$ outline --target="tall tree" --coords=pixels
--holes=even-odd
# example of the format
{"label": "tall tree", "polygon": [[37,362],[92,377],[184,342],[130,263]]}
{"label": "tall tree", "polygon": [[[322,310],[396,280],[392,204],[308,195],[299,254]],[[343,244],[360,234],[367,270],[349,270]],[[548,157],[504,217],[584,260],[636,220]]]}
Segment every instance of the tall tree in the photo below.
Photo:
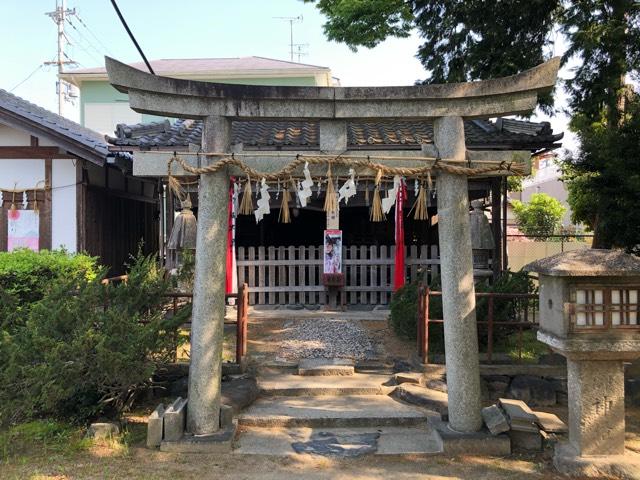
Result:
{"label": "tall tree", "polygon": [[[424,40],[416,54],[427,71],[423,83],[470,81],[515,74],[541,63],[555,40],[562,37],[569,46],[562,59],[565,65],[573,58],[580,59],[573,71],[574,77],[566,82],[571,127],[582,141],[580,153],[566,159],[567,180],[575,219],[585,223],[595,231],[594,247],[621,246],[618,237],[627,239],[622,245],[632,249],[640,241],[632,239],[635,226],[625,222],[615,223],[605,205],[614,208],[594,186],[594,182],[638,175],[640,161],[631,149],[616,148],[629,142],[628,133],[623,139],[621,129],[640,112],[627,104],[635,98],[629,79],[638,79],[640,68],[640,2],[632,0],[306,0],[315,4],[327,18],[324,28],[328,39],[346,43],[350,48],[373,47],[390,36],[407,37],[414,28]],[[637,190],[626,189],[615,194],[623,202],[638,203]],[[549,113],[554,100],[551,95],[541,99],[541,107]],[[586,198],[600,207],[588,209],[589,215],[583,215]],[[602,155],[602,149],[626,157],[614,159]]]}

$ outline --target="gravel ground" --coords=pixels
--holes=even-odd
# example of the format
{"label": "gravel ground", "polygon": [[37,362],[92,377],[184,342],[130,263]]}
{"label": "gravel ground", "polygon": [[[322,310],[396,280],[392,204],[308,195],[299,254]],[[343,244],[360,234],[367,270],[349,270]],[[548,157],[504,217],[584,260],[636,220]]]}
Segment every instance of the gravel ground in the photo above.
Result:
{"label": "gravel ground", "polygon": [[280,346],[277,357],[289,360],[294,360],[304,358],[348,358],[359,360],[375,357],[374,345],[365,328],[361,326],[359,322],[353,320],[333,319],[304,319],[287,322],[279,340]]}

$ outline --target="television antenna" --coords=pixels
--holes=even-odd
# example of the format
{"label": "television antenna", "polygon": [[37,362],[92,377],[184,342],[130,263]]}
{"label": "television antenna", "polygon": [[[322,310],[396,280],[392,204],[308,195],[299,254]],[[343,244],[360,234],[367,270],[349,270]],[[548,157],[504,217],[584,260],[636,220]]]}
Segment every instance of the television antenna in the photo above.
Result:
{"label": "television antenna", "polygon": [[[302,23],[303,19],[302,15],[294,17],[281,17],[283,16],[272,17],[275,19],[285,20],[289,22],[290,26],[290,59],[293,63],[294,59],[294,47],[303,44],[294,44],[293,35],[293,27],[294,23]],[[299,58],[303,54],[299,53]]]}

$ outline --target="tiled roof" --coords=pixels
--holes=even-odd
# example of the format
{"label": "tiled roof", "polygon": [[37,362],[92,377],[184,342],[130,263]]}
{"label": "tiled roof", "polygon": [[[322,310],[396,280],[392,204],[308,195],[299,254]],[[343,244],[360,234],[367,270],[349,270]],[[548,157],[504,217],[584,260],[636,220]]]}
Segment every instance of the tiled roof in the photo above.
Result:
{"label": "tiled roof", "polygon": [[[494,123],[486,120],[473,120],[465,121],[465,132],[467,146],[472,149],[486,150],[503,149],[517,149],[534,150],[558,147],[563,134],[554,134],[548,122],[537,123],[514,120],[504,121]],[[234,121],[232,125],[232,144],[242,143],[245,148],[272,149],[317,149],[319,144],[319,124],[313,121]],[[423,143],[431,143],[433,139],[433,126],[431,122],[411,121],[378,121],[374,122],[347,122],[348,144],[350,148],[371,149],[375,148],[416,149]],[[164,147],[176,148],[201,144],[202,128],[202,121],[181,119],[172,124],[168,121],[133,125],[118,124],[115,137],[106,137],[110,144],[120,146],[130,146],[144,149]]]}
{"label": "tiled roof", "polygon": [[[319,66],[255,56],[248,57],[226,58],[168,59],[159,59],[149,61],[155,73],[159,75],[165,75],[191,73],[207,73],[219,71],[223,72],[230,71],[263,71],[288,69],[305,70],[312,69],[316,70],[321,69],[329,71],[328,67]],[[107,74],[104,66],[91,68],[68,70],[64,75],[87,74]],[[146,63],[136,62],[129,65],[140,70],[147,71]]]}
{"label": "tiled roof", "polygon": [[[60,146],[81,156],[87,153],[94,157],[104,160],[109,152],[108,147],[102,135],[79,124],[25,100],[4,90],[0,89],[0,121],[4,119],[13,125],[20,124],[41,130],[45,134],[49,134],[54,142],[56,138],[65,140],[70,143],[64,146]],[[71,150],[76,145],[78,149]]]}

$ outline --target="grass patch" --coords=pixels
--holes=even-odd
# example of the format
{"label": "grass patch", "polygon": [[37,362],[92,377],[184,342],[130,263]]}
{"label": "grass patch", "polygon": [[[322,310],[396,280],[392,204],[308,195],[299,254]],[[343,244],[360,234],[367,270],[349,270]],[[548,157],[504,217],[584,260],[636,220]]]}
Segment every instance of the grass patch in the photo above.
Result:
{"label": "grass patch", "polygon": [[549,352],[549,348],[544,344],[538,341],[534,330],[524,330],[522,333],[522,350],[521,357],[519,356],[518,341],[518,332],[515,332],[505,337],[495,345],[494,351],[508,354],[512,360],[527,363],[537,363],[540,356]]}
{"label": "grass patch", "polygon": [[51,420],[36,420],[9,427],[0,431],[0,460],[5,463],[20,456],[42,454],[40,455],[56,454],[69,455],[88,449],[92,444],[91,440],[84,438],[84,429],[64,423]]}

